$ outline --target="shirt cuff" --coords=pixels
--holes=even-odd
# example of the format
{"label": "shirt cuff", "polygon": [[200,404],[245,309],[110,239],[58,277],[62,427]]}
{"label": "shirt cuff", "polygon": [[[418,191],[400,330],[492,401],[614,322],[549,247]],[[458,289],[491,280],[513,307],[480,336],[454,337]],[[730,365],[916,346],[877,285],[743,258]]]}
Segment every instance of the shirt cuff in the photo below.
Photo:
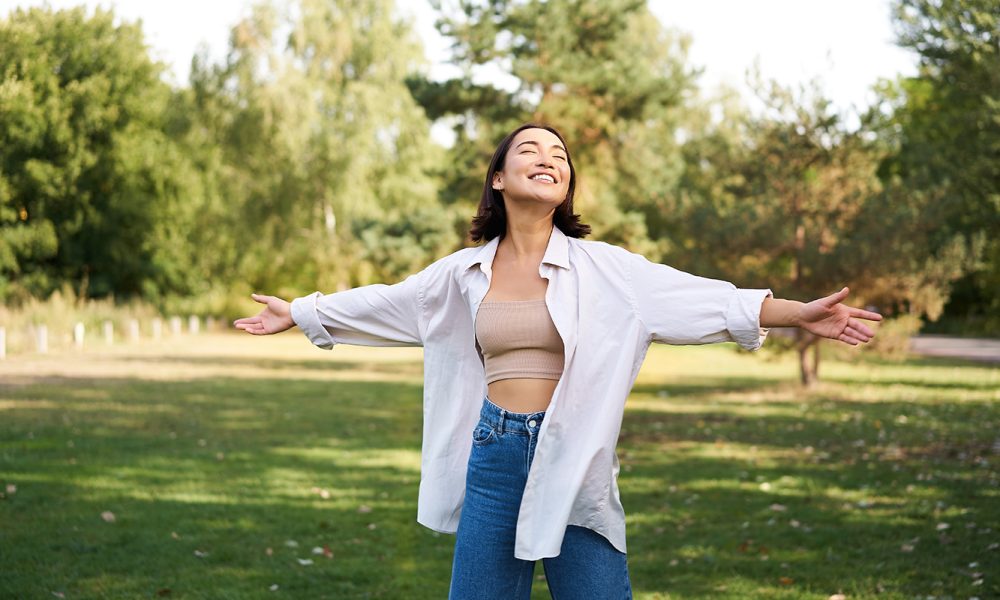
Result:
{"label": "shirt cuff", "polygon": [[756,350],[761,347],[770,329],[760,327],[760,313],[764,299],[773,295],[770,289],[738,289],[732,298],[727,312],[726,320],[727,328],[734,341],[746,350]]}
{"label": "shirt cuff", "polygon": [[292,300],[290,312],[293,320],[313,344],[324,349],[331,349],[336,343],[327,330],[320,322],[316,305],[317,299],[323,295],[317,291],[310,295]]}

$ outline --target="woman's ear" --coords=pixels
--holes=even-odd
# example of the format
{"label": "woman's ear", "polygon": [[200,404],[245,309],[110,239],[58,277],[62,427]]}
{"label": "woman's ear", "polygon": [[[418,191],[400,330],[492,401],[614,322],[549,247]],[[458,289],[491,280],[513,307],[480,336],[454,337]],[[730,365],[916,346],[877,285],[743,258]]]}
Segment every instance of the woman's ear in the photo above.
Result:
{"label": "woman's ear", "polygon": [[494,190],[501,191],[503,190],[503,186],[501,178],[499,173],[494,173],[493,181],[492,183],[492,187]]}

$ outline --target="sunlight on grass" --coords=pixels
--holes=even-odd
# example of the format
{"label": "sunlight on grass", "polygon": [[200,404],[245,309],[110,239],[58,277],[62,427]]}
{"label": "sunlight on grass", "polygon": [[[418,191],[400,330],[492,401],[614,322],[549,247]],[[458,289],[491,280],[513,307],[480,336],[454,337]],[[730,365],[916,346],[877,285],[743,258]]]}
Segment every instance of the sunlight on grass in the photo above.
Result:
{"label": "sunlight on grass", "polygon": [[[295,336],[248,340],[242,335],[207,335],[149,345],[0,361],[0,493],[1,544],[11,577],[0,579],[0,597],[150,597],[167,588],[171,597],[271,598],[271,584],[288,597],[446,598],[454,537],[431,532],[415,522],[420,470],[422,354],[419,349],[338,348],[323,352]],[[621,500],[626,508],[630,572],[636,599],[826,598],[840,590],[852,600],[1000,596],[1000,587],[989,577],[978,585],[970,574],[1000,572],[999,368],[922,360],[900,364],[850,357],[851,362],[823,361],[821,385],[807,391],[797,386],[794,357],[757,356],[722,347],[653,347],[627,403],[619,443]],[[532,598],[548,598],[545,581],[537,580]],[[334,558],[312,552],[326,546]]]}

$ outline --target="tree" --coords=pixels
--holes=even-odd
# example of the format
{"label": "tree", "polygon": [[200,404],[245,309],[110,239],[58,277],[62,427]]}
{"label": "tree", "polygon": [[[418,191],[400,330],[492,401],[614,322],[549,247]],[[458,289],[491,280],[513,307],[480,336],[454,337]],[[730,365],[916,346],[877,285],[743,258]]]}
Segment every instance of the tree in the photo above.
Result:
{"label": "tree", "polygon": [[938,201],[927,207],[937,224],[936,234],[928,241],[939,251],[960,244],[970,256],[978,259],[963,279],[958,282],[946,312],[974,323],[975,331],[1000,333],[1000,238],[1000,53],[1000,9],[995,0],[896,0],[893,9],[899,44],[920,54],[918,75],[882,85],[882,104],[872,117],[873,128],[893,147],[879,171],[884,180],[897,179],[912,193],[935,193]]}
{"label": "tree", "polygon": [[0,298],[14,299],[30,295],[44,296],[67,281],[83,296],[125,296],[184,289],[184,268],[160,250],[165,230],[158,225],[190,194],[190,165],[165,131],[164,113],[172,92],[159,78],[162,66],[150,60],[139,24],[115,24],[112,12],[98,9],[90,16],[81,8],[57,12],[47,9],[16,10],[0,22],[0,272]]}
{"label": "tree", "polygon": [[[848,281],[855,288],[854,301],[876,304],[889,313],[938,314],[951,282],[960,272],[966,255],[953,247],[934,254],[925,243],[935,230],[922,209],[931,197],[909,195],[897,186],[884,185],[877,172],[885,150],[867,130],[849,131],[816,86],[796,93],[774,83],[766,84],[757,79],[756,88],[767,109],[760,117],[746,117],[746,135],[740,145],[720,145],[700,163],[692,163],[685,181],[690,182],[697,201],[689,204],[682,218],[699,233],[692,248],[699,271],[737,281],[756,282],[781,291],[782,295],[806,300],[829,294]],[[795,346],[800,358],[801,381],[808,385],[818,380],[819,337],[797,329]]]}
{"label": "tree", "polygon": [[[394,18],[391,0],[336,1],[300,0],[281,9],[267,2],[256,5],[251,16],[232,29],[230,52],[224,64],[211,66],[202,56],[195,59],[192,72],[192,100],[197,117],[188,130],[194,136],[203,128],[222,141],[219,157],[222,193],[228,201],[229,223],[237,253],[224,255],[227,263],[218,265],[235,284],[290,293],[318,287],[336,288],[367,283],[376,275],[399,277],[406,273],[385,271],[364,262],[372,244],[398,245],[399,240],[365,240],[357,224],[404,220],[420,207],[429,216],[437,204],[437,183],[432,173],[439,157],[429,137],[429,122],[403,82],[421,61],[420,48],[409,25]],[[430,246],[440,252],[435,242],[406,237],[414,243],[406,247],[414,259],[429,261]],[[425,229],[450,232],[453,228],[449,212],[439,210]]]}

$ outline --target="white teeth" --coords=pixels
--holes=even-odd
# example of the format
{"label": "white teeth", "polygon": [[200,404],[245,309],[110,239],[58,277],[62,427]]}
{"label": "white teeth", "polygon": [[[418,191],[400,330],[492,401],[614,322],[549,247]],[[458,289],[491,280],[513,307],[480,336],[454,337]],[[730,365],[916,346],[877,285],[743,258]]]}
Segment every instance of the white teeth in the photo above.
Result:
{"label": "white teeth", "polygon": [[554,179],[551,175],[545,174],[539,174],[532,177],[531,179],[537,181],[542,180],[547,181],[550,183],[555,183]]}

